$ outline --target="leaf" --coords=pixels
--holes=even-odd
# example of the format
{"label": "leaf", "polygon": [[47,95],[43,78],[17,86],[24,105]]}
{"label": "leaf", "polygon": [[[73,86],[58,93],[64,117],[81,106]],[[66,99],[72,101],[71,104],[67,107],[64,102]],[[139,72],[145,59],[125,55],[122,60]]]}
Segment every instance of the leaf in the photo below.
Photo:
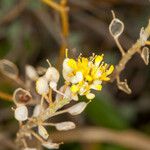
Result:
{"label": "leaf", "polygon": [[149,57],[150,51],[148,47],[145,47],[142,49],[141,56],[145,64],[148,65],[149,63]]}
{"label": "leaf", "polygon": [[101,96],[103,95],[96,96],[96,98],[89,104],[85,110],[85,113],[86,111],[88,117],[89,117],[91,121],[97,125],[101,125],[107,127],[118,129],[124,129],[128,127],[128,123],[126,119],[121,115],[116,106],[113,105],[108,98],[109,97],[105,94],[105,95]]}
{"label": "leaf", "polygon": [[118,82],[117,84],[119,89],[123,91],[128,94],[132,94],[130,93],[132,92],[127,83],[127,82],[126,78],[124,82]]}

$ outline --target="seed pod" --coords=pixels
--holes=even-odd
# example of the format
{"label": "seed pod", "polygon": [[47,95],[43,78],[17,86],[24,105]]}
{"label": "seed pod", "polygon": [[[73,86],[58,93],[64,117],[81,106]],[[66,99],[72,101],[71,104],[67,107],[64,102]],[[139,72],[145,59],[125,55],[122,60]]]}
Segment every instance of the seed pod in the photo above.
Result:
{"label": "seed pod", "polygon": [[140,33],[140,37],[141,45],[144,46],[146,41],[147,41],[148,36],[147,35],[147,34],[142,26]]}
{"label": "seed pod", "polygon": [[45,76],[48,81],[51,81],[58,82],[60,76],[59,73],[56,68],[52,67],[49,67],[46,72],[45,75]]}
{"label": "seed pod", "polygon": [[124,25],[122,21],[121,22],[118,18],[114,18],[111,22],[109,26],[109,29],[110,33],[114,38],[118,38],[122,33],[124,29]]}
{"label": "seed pod", "polygon": [[38,75],[34,67],[30,65],[27,65],[25,69],[26,75],[28,78],[34,81],[37,80],[38,76]]}
{"label": "seed pod", "polygon": [[50,142],[46,142],[42,143],[43,146],[48,149],[58,149],[59,148],[59,144]]}
{"label": "seed pod", "polygon": [[45,79],[47,78],[41,77],[37,79],[39,80],[36,81],[36,90],[38,94],[43,95],[48,93],[49,91],[48,81]]}
{"label": "seed pod", "polygon": [[15,90],[13,95],[13,99],[14,103],[18,106],[19,105],[25,105],[29,102],[31,101],[32,97],[30,93],[28,92],[30,91],[27,91],[21,88],[19,88]]}
{"label": "seed pod", "polygon": [[46,140],[47,138],[48,140],[49,135],[47,131],[44,127],[40,125],[39,127],[38,125],[38,132],[40,136]]}
{"label": "seed pod", "polygon": [[66,122],[58,123],[55,125],[56,129],[60,131],[64,131],[74,129],[75,128],[75,124],[73,122],[67,121]]}
{"label": "seed pod", "polygon": [[148,47],[145,47],[142,49],[141,56],[145,64],[148,65],[149,64],[149,60],[150,50]]}
{"label": "seed pod", "polygon": [[28,110],[26,106],[20,106],[16,108],[15,111],[15,118],[19,121],[24,121],[28,119]]}
{"label": "seed pod", "polygon": [[81,113],[82,113],[82,111],[86,108],[87,104],[88,103],[83,102],[79,102],[81,103],[78,103],[68,109],[68,113],[70,113],[72,115],[77,115]]}
{"label": "seed pod", "polygon": [[123,81],[125,82],[118,82],[117,84],[119,89],[123,91],[128,94],[132,94],[130,93],[132,92],[127,83],[127,80]]}
{"label": "seed pod", "polygon": [[12,62],[8,60],[4,59],[3,59],[1,60],[0,61],[0,72],[4,74],[6,76],[12,79],[16,79],[17,78],[19,73],[18,74],[18,69],[16,65]]}

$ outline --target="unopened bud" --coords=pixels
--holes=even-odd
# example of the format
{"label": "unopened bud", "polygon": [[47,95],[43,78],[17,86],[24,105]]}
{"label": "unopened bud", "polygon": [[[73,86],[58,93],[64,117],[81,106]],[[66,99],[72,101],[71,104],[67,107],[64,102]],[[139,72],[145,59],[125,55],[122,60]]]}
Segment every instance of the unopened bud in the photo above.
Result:
{"label": "unopened bud", "polygon": [[49,90],[48,82],[44,77],[40,77],[36,82],[36,89],[37,93],[41,95],[46,94],[50,91]]}
{"label": "unopened bud", "polygon": [[38,125],[38,131],[39,135],[45,139],[45,140],[48,139],[49,135],[47,132],[47,131],[44,127],[40,125],[39,127]]}
{"label": "unopened bud", "polygon": [[38,75],[34,67],[30,65],[27,65],[25,69],[26,69],[26,74],[30,79],[34,81],[37,80],[38,76]]}
{"label": "unopened bud", "polygon": [[38,117],[40,113],[42,110],[41,105],[36,105],[33,112],[33,117]]}
{"label": "unopened bud", "polygon": [[56,129],[60,131],[64,131],[74,129],[75,128],[75,124],[73,122],[67,121],[66,122],[58,123],[55,125]]}
{"label": "unopened bud", "polygon": [[79,102],[81,103],[78,103],[68,109],[68,113],[70,113],[72,115],[77,115],[81,113],[82,113],[82,111],[86,108],[87,104],[88,103],[83,102]]}
{"label": "unopened bud", "polygon": [[42,143],[43,146],[48,149],[58,149],[59,148],[59,144],[50,142],[46,142]]}
{"label": "unopened bud", "polygon": [[24,121],[28,119],[28,110],[26,106],[20,106],[16,108],[15,111],[15,118],[19,121]]}
{"label": "unopened bud", "polygon": [[58,70],[53,67],[49,67],[46,72],[45,76],[48,81],[51,81],[58,82],[60,76],[58,71],[56,71]]}

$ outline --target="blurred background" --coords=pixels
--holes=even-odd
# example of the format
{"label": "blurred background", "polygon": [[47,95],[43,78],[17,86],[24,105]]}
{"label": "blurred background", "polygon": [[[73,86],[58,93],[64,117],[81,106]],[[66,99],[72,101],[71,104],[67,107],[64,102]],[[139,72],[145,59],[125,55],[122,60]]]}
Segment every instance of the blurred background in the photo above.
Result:
{"label": "blurred background", "polygon": [[[62,65],[58,65],[59,53],[62,42],[61,24],[60,15],[57,11],[41,2],[40,0],[0,0],[0,59],[8,59],[14,62],[19,68],[22,79],[24,79],[24,68],[27,63],[36,67],[40,65],[47,66],[45,59],[49,59],[52,64],[60,70]],[[69,51],[69,57],[76,58],[81,53],[85,56],[89,56],[93,53],[99,54],[104,53],[106,62],[116,65],[121,57],[118,49],[113,39],[109,33],[108,27],[112,19],[111,9],[113,10],[118,18],[124,22],[125,26],[125,30],[120,39],[124,49],[129,49],[139,36],[140,28],[146,26],[150,17],[150,2],[146,0],[68,0],[69,12],[69,34],[67,39]],[[73,118],[69,118],[71,116],[65,116],[70,119],[75,121],[78,127],[92,126],[101,127],[106,129],[110,129],[116,132],[124,131],[132,129],[137,131],[145,135],[149,136],[150,132],[150,67],[145,65],[143,61],[137,53],[131,61],[130,60],[122,74],[122,78],[127,78],[129,85],[133,91],[131,95],[128,95],[118,89],[115,82],[110,84],[104,85],[102,92],[95,94],[97,95],[93,102],[89,104],[84,113],[79,116]],[[10,108],[13,106],[13,102],[5,101],[0,97],[0,150],[4,150],[11,149],[11,142],[7,141],[7,136],[11,139],[15,140],[15,134],[18,128],[18,124],[13,117],[13,113]],[[70,142],[65,141],[65,144],[61,146],[60,150],[130,150],[129,146],[106,143],[102,141],[90,143],[76,141]],[[0,90],[11,95],[17,86],[12,85],[8,79],[0,76]],[[58,4],[60,0],[55,0]],[[1,136],[6,134],[6,137]]]}

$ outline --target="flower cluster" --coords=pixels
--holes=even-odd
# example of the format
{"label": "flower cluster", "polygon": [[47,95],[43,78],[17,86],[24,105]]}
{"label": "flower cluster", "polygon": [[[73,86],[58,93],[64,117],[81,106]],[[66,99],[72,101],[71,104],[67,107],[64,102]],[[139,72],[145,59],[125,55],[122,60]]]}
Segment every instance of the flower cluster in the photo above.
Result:
{"label": "flower cluster", "polygon": [[[76,102],[73,106],[67,107],[63,107],[68,104],[73,100],[78,101],[78,95],[85,95],[89,99],[93,99],[95,95],[92,92],[92,90],[96,90],[100,91],[102,88],[102,82],[110,80],[109,76],[113,71],[114,67],[107,64],[103,62],[104,55],[94,55],[89,58],[79,56],[77,60],[66,58],[63,63],[63,76],[65,80],[64,84],[58,89],[58,83],[60,75],[57,69],[51,65],[48,60],[49,68],[42,68],[42,71],[39,71],[32,66],[27,65],[25,69],[25,82],[19,78],[19,72],[16,65],[6,59],[1,61],[2,70],[9,78],[13,78],[20,83],[21,87],[15,90],[13,96],[13,100],[16,106],[14,109],[14,115],[21,125],[18,133],[16,142],[25,148],[22,150],[36,150],[36,148],[29,148],[26,138],[34,137],[41,142],[41,145],[49,149],[57,149],[61,143],[53,143],[49,138],[49,134],[47,130],[47,126],[51,126],[55,127],[58,131],[70,130],[75,128],[75,123],[70,121],[58,122],[49,122],[50,118],[64,113],[68,113],[73,116],[81,113],[85,109],[89,102]],[[34,128],[38,128],[35,132]],[[32,110],[29,106],[32,105]],[[11,70],[11,72],[7,71]]]}
{"label": "flower cluster", "polygon": [[109,66],[109,65],[103,62],[103,59],[104,55],[94,55],[89,58],[90,59],[83,57],[79,56],[77,60],[68,58],[65,59],[63,63],[63,76],[66,81],[67,84],[71,86],[71,92],[75,95],[86,95],[87,99],[92,99],[96,96],[90,91],[92,90],[102,91],[102,82],[105,81],[109,81],[110,79],[108,76],[113,72],[114,68],[114,66],[113,65]]}

